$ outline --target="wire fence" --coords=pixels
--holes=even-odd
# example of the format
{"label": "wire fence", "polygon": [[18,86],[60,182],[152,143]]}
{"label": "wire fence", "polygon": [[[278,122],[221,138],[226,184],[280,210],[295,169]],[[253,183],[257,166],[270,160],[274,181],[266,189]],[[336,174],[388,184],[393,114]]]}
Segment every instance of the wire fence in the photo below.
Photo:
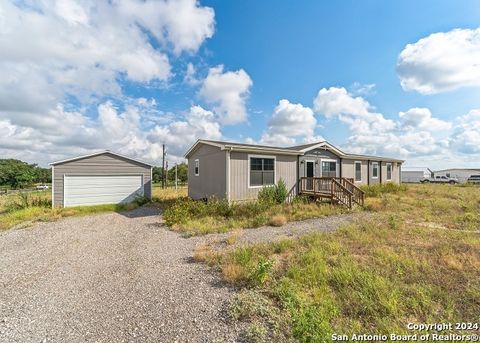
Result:
{"label": "wire fence", "polygon": [[47,189],[43,188],[39,188],[33,187],[17,189],[13,189],[5,187],[0,187],[0,196],[10,195],[17,194],[25,193],[38,192],[46,191],[50,190],[50,186],[49,185]]}

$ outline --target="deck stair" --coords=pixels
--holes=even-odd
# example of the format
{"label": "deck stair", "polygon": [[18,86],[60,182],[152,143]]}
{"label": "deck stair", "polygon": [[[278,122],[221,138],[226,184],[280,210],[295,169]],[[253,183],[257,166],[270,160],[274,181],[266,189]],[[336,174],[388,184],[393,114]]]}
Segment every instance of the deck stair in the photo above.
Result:
{"label": "deck stair", "polygon": [[336,177],[301,177],[300,180],[299,193],[302,195],[310,196],[320,200],[328,200],[332,203],[343,205],[350,209],[356,204],[362,206],[364,205],[364,192],[354,184],[353,179]]}

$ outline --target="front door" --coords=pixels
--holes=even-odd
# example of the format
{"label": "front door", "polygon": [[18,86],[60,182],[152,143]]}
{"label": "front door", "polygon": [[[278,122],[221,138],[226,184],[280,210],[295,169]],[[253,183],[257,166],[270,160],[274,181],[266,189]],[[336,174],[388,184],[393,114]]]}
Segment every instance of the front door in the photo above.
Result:
{"label": "front door", "polygon": [[306,177],[308,178],[307,180],[306,189],[309,190],[313,190],[313,186],[314,184],[313,180],[314,174],[314,162],[312,161],[306,161]]}

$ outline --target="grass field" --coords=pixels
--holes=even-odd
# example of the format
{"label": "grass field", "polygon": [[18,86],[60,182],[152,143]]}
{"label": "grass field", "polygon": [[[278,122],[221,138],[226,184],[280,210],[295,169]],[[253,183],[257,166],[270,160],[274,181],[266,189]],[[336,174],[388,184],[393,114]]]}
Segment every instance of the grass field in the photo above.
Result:
{"label": "grass field", "polygon": [[[83,206],[71,208],[51,208],[51,190],[33,192],[22,194],[13,194],[5,196],[0,196],[0,231],[21,224],[29,225],[29,223],[37,221],[52,221],[63,217],[76,216],[108,212],[118,212],[128,210],[132,210],[140,205],[136,203],[121,205],[114,205]],[[186,196],[186,188],[184,187],[177,190],[173,188],[161,189],[158,185],[154,185],[153,190],[153,198],[154,204],[160,206],[179,197]]]}
{"label": "grass field", "polygon": [[403,190],[391,193],[374,192],[366,201],[366,209],[375,213],[370,220],[346,226],[333,233],[315,234],[296,240],[287,240],[277,243],[256,245],[222,253],[202,248],[195,252],[195,258],[218,267],[227,281],[243,289],[231,305],[230,312],[236,318],[249,322],[251,334],[259,341],[276,339],[281,336],[293,337],[302,342],[331,341],[331,334],[376,333],[380,334],[411,333],[406,328],[406,323],[467,322],[478,322],[480,307],[480,188],[444,185],[410,185]]}

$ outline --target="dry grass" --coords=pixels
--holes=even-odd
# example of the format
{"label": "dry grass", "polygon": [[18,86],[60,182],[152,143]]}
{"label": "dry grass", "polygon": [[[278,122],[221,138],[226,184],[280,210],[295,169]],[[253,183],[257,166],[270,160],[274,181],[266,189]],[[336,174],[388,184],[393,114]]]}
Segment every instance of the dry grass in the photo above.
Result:
{"label": "dry grass", "polygon": [[276,214],[271,217],[268,223],[270,225],[279,227],[284,225],[288,222],[288,218],[283,214]]}
{"label": "dry grass", "polygon": [[153,186],[152,198],[155,200],[162,201],[176,199],[181,197],[185,197],[187,196],[188,188],[184,186],[180,187],[179,187],[176,191],[174,187],[170,187],[163,189],[162,190],[161,185],[155,184]]}
{"label": "dry grass", "polygon": [[206,203],[198,201],[193,201],[183,198],[170,205],[164,213],[164,218],[167,224],[172,230],[180,232],[188,236],[227,232],[238,229],[245,228],[253,228],[265,225],[275,225],[280,226],[290,221],[301,220],[345,213],[350,211],[342,207],[328,204],[296,202],[288,204],[270,205],[266,205],[259,202],[250,202],[229,204],[225,201],[210,201]]}
{"label": "dry grass", "polygon": [[212,249],[210,245],[206,243],[201,243],[195,247],[193,254],[193,259],[197,262],[204,262],[210,265],[213,265],[218,262],[218,260],[221,256],[221,254],[216,251]]}
{"label": "dry grass", "polygon": [[241,229],[235,229],[237,230],[233,230],[228,236],[226,240],[227,244],[230,245],[234,245],[243,234],[243,230]]}
{"label": "dry grass", "polygon": [[[11,204],[16,202],[20,202],[21,201],[20,197],[22,197],[17,193],[18,194],[0,195],[0,214],[1,214],[7,211]],[[44,190],[40,191],[29,192],[28,195],[31,198],[39,199],[44,200],[51,201],[51,190]]]}
{"label": "dry grass", "polygon": [[402,191],[379,195],[366,201],[368,208],[378,213],[369,220],[346,226],[335,232],[311,235],[298,240],[291,240],[240,248],[217,255],[214,263],[219,265],[226,280],[242,287],[259,289],[266,294],[282,309],[288,324],[283,326],[284,333],[302,342],[329,341],[333,332],[349,334],[373,332],[388,334],[393,332],[406,333],[405,325],[409,322],[475,322],[480,312],[480,238],[478,216],[480,212],[480,188],[443,185],[413,185]]}
{"label": "dry grass", "polygon": [[4,196],[0,196],[0,230],[4,230],[18,225],[27,227],[32,223],[40,221],[52,221],[66,217],[87,215],[108,212],[116,212],[132,210],[140,206],[136,203],[122,204],[114,204],[91,206],[82,206],[70,208],[51,208],[51,190],[28,193],[27,197],[23,199],[21,195],[15,194]]}

